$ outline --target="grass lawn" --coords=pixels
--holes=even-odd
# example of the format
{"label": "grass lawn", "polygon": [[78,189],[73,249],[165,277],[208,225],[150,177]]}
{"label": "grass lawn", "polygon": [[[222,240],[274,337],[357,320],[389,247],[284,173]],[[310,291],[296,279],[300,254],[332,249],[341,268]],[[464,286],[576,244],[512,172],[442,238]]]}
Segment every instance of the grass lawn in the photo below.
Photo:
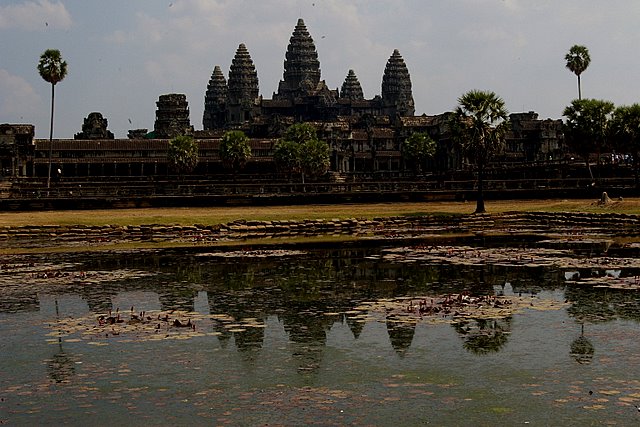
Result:
{"label": "grass lawn", "polygon": [[[475,208],[475,202],[427,202],[423,203],[396,203],[270,206],[217,207],[203,208],[157,208],[61,211],[9,212],[0,213],[0,226],[47,225],[111,225],[173,224],[184,225],[202,224],[209,225],[224,223],[239,219],[254,220],[287,220],[349,218],[366,218],[428,214],[472,214]],[[617,201],[605,206],[598,206],[595,200],[531,200],[487,201],[486,206],[488,214],[515,211],[579,212],[640,214],[640,198]]]}

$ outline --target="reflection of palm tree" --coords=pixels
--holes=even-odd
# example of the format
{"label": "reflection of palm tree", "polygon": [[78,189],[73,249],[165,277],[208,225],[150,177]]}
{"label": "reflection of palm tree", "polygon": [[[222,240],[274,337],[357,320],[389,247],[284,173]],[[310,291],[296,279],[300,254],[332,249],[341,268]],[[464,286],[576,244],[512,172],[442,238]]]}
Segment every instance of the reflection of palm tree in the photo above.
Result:
{"label": "reflection of palm tree", "polygon": [[453,324],[455,330],[463,337],[464,341],[463,346],[466,350],[478,355],[485,355],[494,352],[499,352],[508,341],[508,334],[511,329],[511,317],[507,317],[503,319],[477,319],[458,322]]}
{"label": "reflection of palm tree", "polygon": [[[75,374],[75,363],[73,359],[73,356],[65,352],[62,346],[62,337],[58,336],[58,352],[52,356],[54,358],[47,360],[47,370],[50,378],[57,383],[68,382],[71,377]],[[59,308],[57,299],[55,299],[56,319],[59,323]]]}
{"label": "reflection of palm tree", "polygon": [[595,351],[593,344],[584,336],[584,322],[581,325],[581,335],[571,343],[570,354],[578,363],[583,364],[588,364],[592,361]]}

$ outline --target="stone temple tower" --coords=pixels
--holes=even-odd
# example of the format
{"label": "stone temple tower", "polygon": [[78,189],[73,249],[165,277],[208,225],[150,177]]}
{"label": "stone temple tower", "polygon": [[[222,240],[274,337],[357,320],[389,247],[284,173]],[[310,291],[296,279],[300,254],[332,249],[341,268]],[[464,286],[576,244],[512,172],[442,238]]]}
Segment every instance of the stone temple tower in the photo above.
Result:
{"label": "stone temple tower", "polygon": [[305,25],[304,21],[300,18],[297,22],[289,43],[285,57],[283,79],[279,82],[278,92],[273,99],[292,99],[306,95],[316,90],[320,81],[321,75],[320,65],[316,48],[314,42]]}
{"label": "stone temple tower", "polygon": [[350,69],[341,88],[340,93],[340,98],[344,99],[357,100],[364,100],[364,96],[362,88],[360,83],[354,71]]}
{"label": "stone temple tower", "polygon": [[157,107],[156,112],[156,119],[154,125],[155,138],[172,138],[193,132],[193,128],[190,123],[188,103],[185,94],[173,94],[160,95],[156,103]]}
{"label": "stone temple tower", "polygon": [[211,77],[209,81],[205,95],[205,99],[203,119],[203,130],[210,130],[224,127],[226,120],[226,105],[228,93],[227,83],[223,74],[219,66],[215,66]]}
{"label": "stone temple tower", "polygon": [[248,51],[244,44],[240,44],[232,61],[229,73],[228,86],[227,106],[228,114],[228,123],[233,124],[241,124],[252,119],[256,114],[257,105],[259,94],[258,79],[256,69]]}
{"label": "stone temple tower", "polygon": [[404,116],[413,116],[415,113],[415,108],[409,71],[402,57],[396,48],[393,52],[386,65],[383,77],[382,88],[383,113],[393,117],[397,115]]}

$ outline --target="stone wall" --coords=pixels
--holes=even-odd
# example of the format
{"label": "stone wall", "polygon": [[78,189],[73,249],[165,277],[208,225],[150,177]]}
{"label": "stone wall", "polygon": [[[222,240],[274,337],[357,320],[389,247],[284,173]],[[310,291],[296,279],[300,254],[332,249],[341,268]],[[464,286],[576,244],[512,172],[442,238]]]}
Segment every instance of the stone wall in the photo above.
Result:
{"label": "stone wall", "polygon": [[570,238],[592,233],[602,236],[640,234],[640,215],[575,213],[519,212],[490,215],[443,215],[403,216],[367,219],[360,218],[303,220],[276,220],[270,221],[238,220],[224,224],[209,225],[197,224],[189,226],[152,224],[135,226],[108,225],[104,226],[86,226],[76,225],[68,226],[46,225],[40,226],[0,227],[0,246],[11,247],[39,247],[54,246],[58,244],[84,247],[126,242],[166,242],[184,244],[230,243],[250,239],[264,239],[343,235],[348,235],[361,238],[392,239],[424,239],[430,236],[459,235],[466,233],[475,237],[492,234],[519,235],[534,234],[544,237],[545,233],[559,233],[565,237]]}

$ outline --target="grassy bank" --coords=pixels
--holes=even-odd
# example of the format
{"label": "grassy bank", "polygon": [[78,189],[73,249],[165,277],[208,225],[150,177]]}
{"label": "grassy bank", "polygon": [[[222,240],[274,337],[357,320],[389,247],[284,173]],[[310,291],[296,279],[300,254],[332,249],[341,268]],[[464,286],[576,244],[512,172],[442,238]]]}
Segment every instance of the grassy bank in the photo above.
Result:
{"label": "grassy bank", "polygon": [[[28,225],[111,225],[175,224],[182,225],[204,224],[209,225],[225,223],[238,219],[255,220],[288,220],[347,218],[366,218],[428,214],[472,214],[475,208],[475,202],[429,202],[427,203],[397,203],[279,206],[216,207],[206,208],[164,208],[142,209],[19,212],[0,213],[0,225],[14,227]],[[627,199],[604,206],[597,205],[594,200],[537,200],[491,201],[487,202],[487,213],[497,213],[515,211],[579,212],[640,214],[640,199]]]}

